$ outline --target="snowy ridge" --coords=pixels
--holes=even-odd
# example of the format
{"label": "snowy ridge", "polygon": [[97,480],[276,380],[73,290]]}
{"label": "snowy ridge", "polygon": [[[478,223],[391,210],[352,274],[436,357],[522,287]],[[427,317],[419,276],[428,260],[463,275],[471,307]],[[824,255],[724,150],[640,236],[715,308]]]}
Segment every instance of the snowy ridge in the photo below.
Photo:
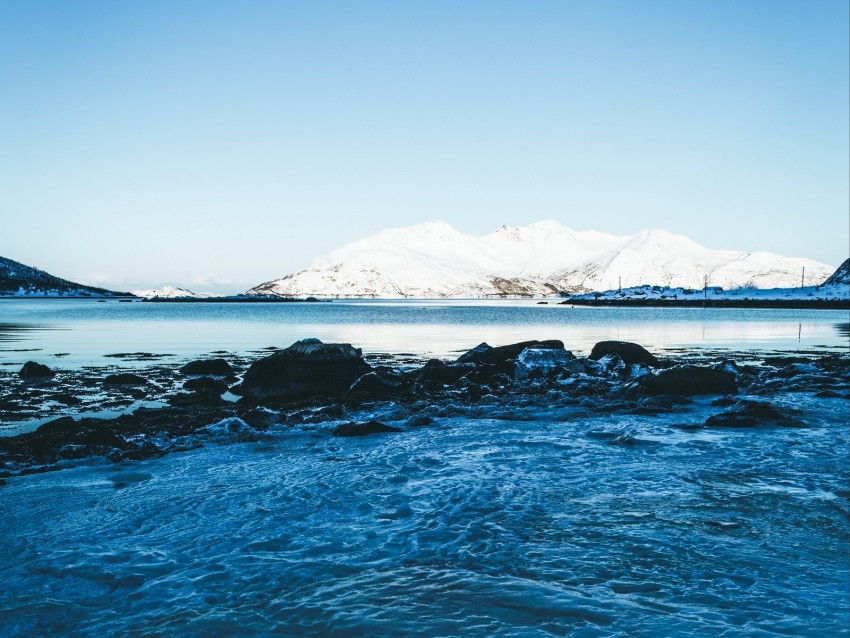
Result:
{"label": "snowy ridge", "polygon": [[672,288],[661,286],[639,286],[617,290],[612,290],[575,295],[569,300],[594,300],[609,301],[632,300],[674,300],[745,301],[799,301],[816,300],[843,301],[850,300],[850,285],[846,284],[819,285],[793,288],[771,288],[767,289],[745,288],[726,290],[720,287],[710,287],[703,289]]}
{"label": "snowy ridge", "polygon": [[843,285],[844,287],[850,286],[850,259],[846,259],[836,270],[823,284],[823,286]]}
{"label": "snowy ridge", "polygon": [[146,298],[210,298],[222,296],[214,293],[198,293],[179,287],[167,285],[159,289],[140,290],[132,291],[135,296]]}
{"label": "snowy ridge", "polygon": [[0,296],[23,297],[104,297],[125,296],[129,294],[80,284],[59,278],[41,270],[20,263],[4,257],[0,257]]}
{"label": "snowy ridge", "polygon": [[408,228],[389,229],[351,243],[317,259],[305,269],[250,289],[247,294],[271,294],[287,296],[411,298],[455,297],[544,296],[562,293],[573,294],[628,286],[651,285],[701,289],[706,285],[726,288],[789,288],[800,285],[802,271],[805,267],[807,283],[820,283],[833,272],[833,267],[808,259],[786,257],[764,252],[746,252],[708,249],[685,237],[654,228],[624,237],[593,231],[574,231],[553,220],[540,222],[524,227],[503,227],[481,238],[461,233],[443,221],[433,221]]}

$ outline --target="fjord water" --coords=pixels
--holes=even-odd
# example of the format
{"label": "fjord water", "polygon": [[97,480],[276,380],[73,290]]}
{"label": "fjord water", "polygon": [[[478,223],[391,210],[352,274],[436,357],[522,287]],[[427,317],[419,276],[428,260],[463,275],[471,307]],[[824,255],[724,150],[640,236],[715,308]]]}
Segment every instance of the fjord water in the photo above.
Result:
{"label": "fjord water", "polygon": [[561,408],[438,418],[432,426],[352,440],[331,437],[332,423],[285,427],[255,437],[212,427],[202,447],[156,459],[115,465],[98,460],[59,471],[10,479],[0,490],[5,515],[0,520],[0,600],[4,636],[349,636],[848,636],[848,442],[845,401],[804,397],[794,401],[804,412],[808,428],[748,430],[694,430],[710,411],[707,403],[686,416],[586,417]]}
{"label": "fjord water", "polygon": [[[489,404],[428,407],[432,425],[352,440],[329,435],[338,420],[277,426],[263,433],[214,425],[179,452],[151,460],[114,464],[96,457],[53,472],[8,478],[0,488],[0,636],[436,636],[848,636],[850,579],[850,441],[847,400],[794,393],[769,398],[776,406],[799,410],[803,428],[710,429],[699,426],[719,409],[701,397],[687,411],[656,415],[603,415],[544,401],[524,407]],[[847,351],[847,317],[842,311],[616,310],[515,304],[365,303],[238,305],[47,302],[0,303],[4,364],[35,358],[56,366],[105,365],[104,353],[143,351],[170,353],[181,359],[215,350],[244,352],[309,336],[354,343],[368,351],[447,356],[483,341],[498,344],[533,338],[559,338],[580,355],[602,338],[629,339],[657,349],[694,348],[770,351]],[[378,419],[399,425],[405,415],[386,405],[348,414],[346,420]]]}
{"label": "fjord water", "polygon": [[845,310],[827,310],[655,308],[596,308],[560,306],[551,301],[545,306],[532,301],[337,301],[330,303],[157,303],[81,300],[0,300],[0,364],[15,365],[32,358],[67,367],[113,363],[103,355],[142,351],[184,358],[219,351],[243,353],[271,346],[285,347],[302,338],[316,337],[328,342],[347,342],[363,348],[364,352],[409,353],[422,356],[451,357],[484,341],[494,345],[533,339],[561,339],[576,355],[587,354],[597,341],[612,339],[635,341],[651,349],[692,348],[763,350],[847,349],[850,318]]}

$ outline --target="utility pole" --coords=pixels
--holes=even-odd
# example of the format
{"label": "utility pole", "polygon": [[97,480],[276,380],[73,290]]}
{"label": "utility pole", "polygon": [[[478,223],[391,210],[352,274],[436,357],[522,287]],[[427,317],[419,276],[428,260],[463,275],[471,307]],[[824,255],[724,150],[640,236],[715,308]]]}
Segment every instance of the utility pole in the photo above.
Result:
{"label": "utility pole", "polygon": [[805,266],[802,267],[801,284],[801,288],[805,287],[804,286],[805,274]]}
{"label": "utility pole", "polygon": [[620,292],[622,291],[621,280],[621,276],[618,276],[618,292]]}

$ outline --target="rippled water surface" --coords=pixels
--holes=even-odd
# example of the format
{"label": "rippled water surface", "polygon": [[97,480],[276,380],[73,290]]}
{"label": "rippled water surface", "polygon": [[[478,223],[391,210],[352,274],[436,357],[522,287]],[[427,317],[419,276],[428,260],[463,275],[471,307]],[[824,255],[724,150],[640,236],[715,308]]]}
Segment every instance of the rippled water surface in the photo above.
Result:
{"label": "rippled water surface", "polygon": [[[398,433],[346,439],[329,435],[339,421],[275,427],[264,433],[215,426],[164,458],[114,464],[100,458],[74,462],[57,471],[9,477],[0,486],[0,636],[9,636],[652,636],[848,636],[850,584],[850,403],[844,398],[817,398],[810,392],[789,392],[769,398],[779,408],[799,411],[804,428],[705,429],[705,418],[722,410],[703,397],[681,411],[653,416],[599,414],[541,399],[531,403],[431,406],[432,424]],[[366,351],[451,356],[484,340],[496,345],[532,338],[559,338],[579,355],[603,338],[628,339],[675,357],[675,348],[846,352],[848,316],[842,311],[569,308],[530,302],[449,304],[432,302],[235,305],[0,301],[0,362],[10,371],[29,358],[68,368],[111,361],[109,353],[146,351],[183,359],[216,350],[242,353],[311,336],[361,345]],[[345,417],[400,425],[408,414],[390,403]]]}
{"label": "rippled water surface", "polygon": [[329,424],[283,428],[251,441],[210,440],[205,447],[155,460],[115,466],[102,462],[45,474],[13,478],[0,489],[4,511],[0,524],[0,594],[5,636],[66,635],[154,636],[317,635],[839,636],[848,634],[848,490],[846,402],[808,397],[793,401],[804,410],[808,428],[710,431],[692,428],[706,417],[708,402],[679,417],[583,417],[559,408],[497,418],[445,418],[406,433],[347,439],[328,437]]}

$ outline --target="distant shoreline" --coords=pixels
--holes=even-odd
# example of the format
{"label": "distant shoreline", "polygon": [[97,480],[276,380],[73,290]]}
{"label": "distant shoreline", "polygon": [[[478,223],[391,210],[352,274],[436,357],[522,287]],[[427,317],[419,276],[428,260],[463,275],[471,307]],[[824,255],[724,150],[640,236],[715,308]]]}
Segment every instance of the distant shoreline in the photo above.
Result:
{"label": "distant shoreline", "polygon": [[[473,299],[456,299],[456,301],[520,301],[525,300],[536,305],[553,305],[590,307],[647,308],[690,308],[771,309],[807,309],[850,310],[850,299],[666,299],[651,298],[647,299],[628,298],[624,299],[576,299],[556,297],[543,298],[535,297],[482,297]],[[182,297],[166,298],[115,297],[61,296],[0,296],[0,300],[74,301],[85,300],[96,302],[116,301],[120,302],[173,303],[330,303],[336,300],[359,299],[363,298],[346,298],[320,299],[315,297],[303,298],[277,297],[212,297],[190,298]],[[452,298],[437,297],[433,298],[402,299],[406,301],[434,301],[451,302]],[[369,298],[368,301],[399,301],[393,298]]]}
{"label": "distant shoreline", "polygon": [[170,303],[282,303],[317,303],[331,300],[321,300],[315,297],[307,298],[267,297],[205,297],[195,298],[177,297],[173,298],[161,297],[141,298],[143,302]]}
{"label": "distant shoreline", "polygon": [[330,301],[311,298],[259,297],[212,297],[190,298],[185,297],[167,298],[149,298],[130,296],[97,297],[89,296],[6,296],[0,295],[0,300],[23,300],[30,301],[34,300],[55,301],[74,301],[83,300],[99,302],[113,301],[126,302],[186,303],[268,303],[293,302],[310,303]]}
{"label": "distant shoreline", "polygon": [[594,307],[602,306],[609,307],[664,307],[687,308],[773,308],[796,309],[845,309],[850,310],[850,299],[776,299],[772,300],[766,299],[759,300],[751,299],[584,299],[567,299],[556,303],[560,305],[589,306]]}

